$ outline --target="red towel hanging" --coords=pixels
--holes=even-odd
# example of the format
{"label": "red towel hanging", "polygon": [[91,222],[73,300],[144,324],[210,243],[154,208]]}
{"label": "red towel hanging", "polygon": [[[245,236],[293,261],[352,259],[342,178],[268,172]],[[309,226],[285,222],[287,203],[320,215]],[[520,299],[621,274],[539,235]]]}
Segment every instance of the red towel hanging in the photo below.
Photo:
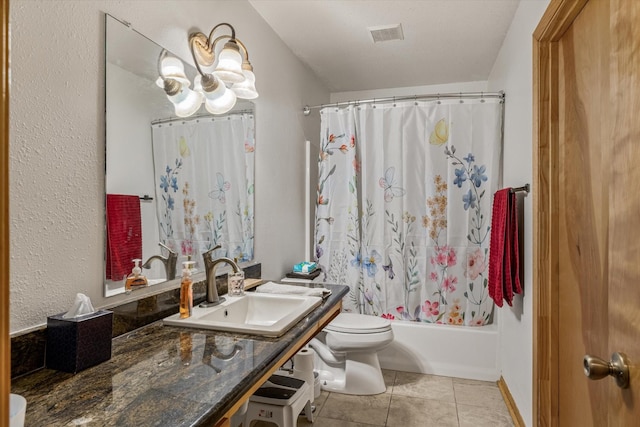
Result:
{"label": "red towel hanging", "polygon": [[511,306],[514,293],[522,293],[522,288],[519,277],[520,273],[519,268],[520,263],[519,256],[517,196],[509,187],[495,193],[493,202],[489,265],[489,295],[500,308],[505,300]]}
{"label": "red towel hanging", "polygon": [[521,293],[522,290],[519,278],[519,253],[518,230],[517,203],[517,195],[510,191],[507,200],[507,220],[505,229],[504,264],[504,269],[503,292],[505,300],[511,307],[514,293]]}
{"label": "red towel hanging", "polygon": [[508,206],[508,197],[510,189],[508,188],[497,191],[494,196],[492,211],[492,219],[490,243],[489,264],[489,295],[500,308],[503,304],[503,272],[506,217]]}
{"label": "red towel hanging", "polygon": [[142,255],[142,239],[141,222],[140,201],[139,196],[107,194],[106,203],[106,275],[107,279],[116,281],[124,279],[131,271],[133,267],[132,259],[140,259]]}

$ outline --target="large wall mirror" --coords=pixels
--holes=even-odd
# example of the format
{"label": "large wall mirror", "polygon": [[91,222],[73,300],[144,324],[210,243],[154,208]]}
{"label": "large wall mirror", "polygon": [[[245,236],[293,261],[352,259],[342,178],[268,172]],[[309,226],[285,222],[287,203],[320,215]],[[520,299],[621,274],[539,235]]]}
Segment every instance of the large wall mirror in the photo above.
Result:
{"label": "large wall mirror", "polygon": [[[134,259],[141,259],[142,271],[150,286],[180,277],[181,262],[190,258],[196,262],[196,269],[202,271],[202,254],[218,245],[222,246],[213,256],[228,256],[241,262],[253,260],[254,210],[254,150],[255,144],[254,105],[247,101],[239,102],[230,113],[220,116],[211,116],[204,109],[189,118],[177,118],[164,92],[156,83],[158,76],[158,59],[164,48],[112,16],[105,14],[106,24],[105,98],[106,102],[106,200],[105,297],[123,293],[125,280],[134,267]],[[187,76],[192,79],[197,71],[183,60]]]}

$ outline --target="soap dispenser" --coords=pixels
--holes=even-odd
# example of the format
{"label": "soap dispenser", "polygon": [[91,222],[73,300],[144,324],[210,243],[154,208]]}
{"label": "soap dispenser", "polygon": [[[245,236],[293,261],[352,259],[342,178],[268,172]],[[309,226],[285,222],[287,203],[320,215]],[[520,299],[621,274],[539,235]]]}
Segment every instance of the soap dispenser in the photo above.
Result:
{"label": "soap dispenser", "polygon": [[192,286],[193,282],[191,276],[194,266],[194,261],[186,261],[182,263],[183,265],[182,276],[180,290],[180,301],[179,312],[180,318],[187,318],[192,315],[193,307],[193,293]]}
{"label": "soap dispenser", "polygon": [[142,273],[140,266],[141,259],[132,259],[135,265],[130,275],[126,277],[125,284],[125,292],[129,293],[135,288],[139,288],[148,286],[148,282],[146,277]]}

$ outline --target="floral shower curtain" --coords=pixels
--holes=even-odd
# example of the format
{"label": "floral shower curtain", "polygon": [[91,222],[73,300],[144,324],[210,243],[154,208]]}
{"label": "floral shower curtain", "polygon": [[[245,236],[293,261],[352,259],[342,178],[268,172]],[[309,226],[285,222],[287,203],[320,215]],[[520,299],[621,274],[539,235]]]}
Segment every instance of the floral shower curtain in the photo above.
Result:
{"label": "floral shower curtain", "polygon": [[221,243],[222,247],[213,256],[230,256],[244,262],[253,258],[254,222],[254,116],[248,112],[220,117],[196,118],[152,125],[153,154],[156,183],[156,202],[161,242],[183,256],[191,255],[198,268],[202,266],[202,253]]}
{"label": "floral shower curtain", "polygon": [[342,109],[327,107],[321,111],[322,128],[315,230],[316,260],[323,271],[325,282],[349,284],[350,292],[344,303],[345,310],[395,319],[455,325],[484,325],[492,322],[493,306],[487,288],[492,196],[501,181],[502,99],[467,100],[461,99],[444,101],[415,101],[403,103],[352,106]]}

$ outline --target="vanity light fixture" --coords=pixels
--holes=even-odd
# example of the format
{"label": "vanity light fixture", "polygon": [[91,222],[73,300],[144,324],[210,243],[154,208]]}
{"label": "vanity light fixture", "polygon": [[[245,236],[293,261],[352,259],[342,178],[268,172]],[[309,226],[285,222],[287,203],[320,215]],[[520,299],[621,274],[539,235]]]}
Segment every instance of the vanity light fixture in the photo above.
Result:
{"label": "vanity light fixture", "polygon": [[189,89],[190,83],[184,71],[184,64],[177,58],[167,55],[167,51],[163,49],[158,60],[158,68],[160,76],[155,83],[162,88],[163,88],[168,98],[174,106],[177,117],[187,117],[193,114],[199,109],[203,99],[202,93]]}
{"label": "vanity light fixture", "polygon": [[[255,87],[255,77],[246,46],[235,37],[235,29],[229,23],[222,23],[215,26],[208,37],[200,32],[192,33],[189,37],[189,45],[198,74],[193,81],[193,90],[189,88],[190,83],[184,72],[184,66],[180,60],[174,57],[168,56],[164,49],[158,60],[158,72],[160,76],[156,83],[163,88],[169,99],[174,105],[176,115],[180,117],[188,117],[197,111],[203,102],[207,111],[212,114],[223,114],[232,109],[238,98],[249,99],[254,99],[258,97],[258,93]],[[215,32],[224,25],[229,28],[231,34],[223,34],[214,38]],[[216,63],[216,48],[219,42],[228,39],[217,55]]]}

